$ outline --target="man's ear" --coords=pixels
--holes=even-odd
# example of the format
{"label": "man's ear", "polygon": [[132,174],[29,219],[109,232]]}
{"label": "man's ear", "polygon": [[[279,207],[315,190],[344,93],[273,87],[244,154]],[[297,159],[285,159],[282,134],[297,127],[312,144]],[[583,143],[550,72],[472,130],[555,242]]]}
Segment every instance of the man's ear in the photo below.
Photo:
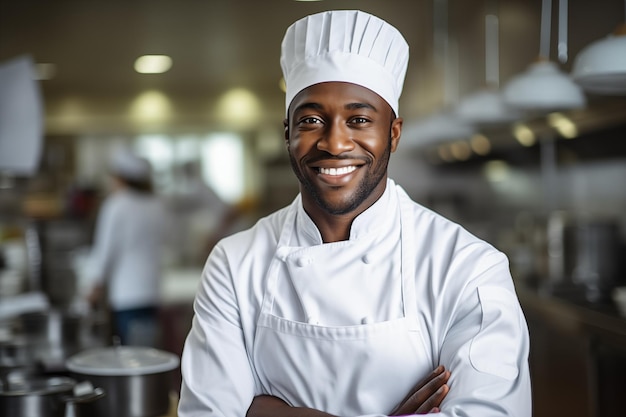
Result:
{"label": "man's ear", "polygon": [[284,129],[284,137],[286,146],[289,146],[289,126],[288,119],[284,119],[283,121]]}
{"label": "man's ear", "polygon": [[395,152],[399,144],[402,130],[403,118],[397,117],[392,121],[391,128],[390,136],[391,142],[391,153]]}

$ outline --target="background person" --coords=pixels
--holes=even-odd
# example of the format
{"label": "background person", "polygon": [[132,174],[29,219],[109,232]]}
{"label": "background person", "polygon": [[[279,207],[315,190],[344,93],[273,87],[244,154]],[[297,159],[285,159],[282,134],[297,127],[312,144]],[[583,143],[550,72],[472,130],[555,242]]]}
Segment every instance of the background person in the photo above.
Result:
{"label": "background person", "polygon": [[162,201],[152,190],[151,167],[147,160],[139,157],[127,149],[117,149],[112,156],[110,165],[111,181],[110,193],[104,201],[98,214],[93,245],[89,261],[88,274],[92,287],[87,300],[94,306],[103,300],[111,311],[113,332],[123,345],[140,345],[157,347],[159,343],[159,311],[163,256],[168,236],[169,217]]}
{"label": "background person", "polygon": [[331,11],[308,16],[290,25],[282,42],[281,64],[287,87],[286,100],[285,140],[292,167],[300,183],[300,193],[290,205],[262,219],[250,229],[221,240],[208,258],[194,306],[195,315],[182,358],[183,379],[179,409],[179,417],[222,416],[228,417],[361,416],[401,415],[440,411],[442,416],[531,416],[527,329],[504,254],[450,221],[415,202],[387,176],[388,163],[399,144],[402,128],[397,108],[408,61],[408,44],[397,30],[377,17],[358,11]]}

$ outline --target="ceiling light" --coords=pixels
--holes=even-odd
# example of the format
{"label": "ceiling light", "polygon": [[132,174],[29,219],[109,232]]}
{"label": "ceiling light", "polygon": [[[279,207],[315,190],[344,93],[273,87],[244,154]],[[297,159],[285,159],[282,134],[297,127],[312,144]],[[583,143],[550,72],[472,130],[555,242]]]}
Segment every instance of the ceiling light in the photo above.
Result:
{"label": "ceiling light", "polygon": [[533,110],[548,111],[581,108],[585,106],[586,99],[580,87],[568,76],[559,70],[555,63],[548,61],[539,61],[532,64],[525,73],[513,77],[505,88],[503,93],[504,99],[508,104],[522,110]]}
{"label": "ceiling light", "polygon": [[[527,71],[512,78],[504,89],[503,95],[505,102],[514,107],[523,110],[553,111],[557,110],[581,108],[585,106],[586,100],[581,88],[567,75],[559,70],[556,64],[550,61],[550,42],[551,0],[543,0],[541,17],[540,52],[538,61],[530,65]],[[559,20],[560,24],[560,37],[565,38],[566,19],[567,1],[561,0],[561,4]],[[562,39],[560,53],[561,59],[566,59],[566,41]]]}
{"label": "ceiling light", "polygon": [[165,73],[171,68],[172,64],[172,60],[169,56],[163,55],[145,55],[140,57],[135,61],[134,68],[138,73],[147,74],[152,74]]}
{"label": "ceiling light", "polygon": [[499,30],[499,22],[498,17],[494,14],[487,14],[485,17],[485,82],[489,87],[481,91],[476,92],[467,96],[460,101],[455,110],[457,115],[461,118],[469,122],[484,125],[505,124],[520,119],[522,115],[517,110],[506,104],[502,96],[498,91],[499,85],[499,38],[498,34]]}
{"label": "ceiling light", "polygon": [[135,98],[131,105],[130,114],[133,120],[140,122],[162,122],[167,120],[172,114],[172,105],[170,99],[164,94],[159,91],[151,90],[144,92]]}
{"label": "ceiling light", "polygon": [[459,118],[450,113],[440,113],[426,119],[418,121],[412,124],[405,124],[405,129],[403,129],[403,144],[410,146],[422,146],[434,143],[469,138],[476,132],[474,126]]}
{"label": "ceiling light", "polygon": [[487,155],[491,150],[491,143],[487,137],[483,134],[477,133],[472,136],[470,140],[470,146],[472,150],[477,154],[483,156]]}
{"label": "ceiling light", "polygon": [[445,161],[446,162],[452,162],[454,161],[454,157],[452,156],[451,151],[447,145],[440,145],[437,150],[437,154],[441,160]]}
{"label": "ceiling light", "polygon": [[586,92],[602,94],[626,94],[626,23],[624,23],[611,34],[603,39],[594,42],[587,46],[578,54],[573,63],[572,76],[575,82],[579,84]]}
{"label": "ceiling light", "polygon": [[526,124],[522,123],[517,123],[513,126],[513,130],[512,132],[517,141],[523,146],[528,147],[533,146],[536,142],[536,136],[532,129],[529,128]]}
{"label": "ceiling light", "polygon": [[469,95],[460,101],[455,110],[456,114],[461,118],[469,122],[475,123],[483,125],[509,123],[519,119],[523,116],[518,111],[507,104],[501,94],[496,89],[486,89]]}
{"label": "ceiling light", "polygon": [[483,170],[485,176],[489,182],[501,182],[507,180],[510,176],[510,167],[508,163],[504,161],[498,160],[494,160],[488,162],[484,165]]}
{"label": "ceiling light", "polygon": [[454,158],[460,161],[468,160],[471,156],[471,151],[470,147],[467,142],[463,141],[458,141],[450,144],[450,150]]}
{"label": "ceiling light", "polygon": [[578,136],[578,130],[576,125],[571,119],[559,112],[548,114],[547,119],[548,124],[558,131],[561,136],[569,139],[574,138]]}
{"label": "ceiling light", "polygon": [[261,114],[261,104],[257,96],[250,90],[242,88],[235,88],[226,92],[220,99],[218,103],[217,114],[222,121],[228,124],[241,127],[248,127],[258,122]]}

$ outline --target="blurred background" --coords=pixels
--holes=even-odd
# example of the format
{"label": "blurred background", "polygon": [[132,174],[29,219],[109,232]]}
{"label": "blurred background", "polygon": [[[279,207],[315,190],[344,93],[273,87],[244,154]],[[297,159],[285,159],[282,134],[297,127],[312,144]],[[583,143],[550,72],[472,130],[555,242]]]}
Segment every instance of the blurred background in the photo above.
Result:
{"label": "blurred background", "polygon": [[[338,0],[304,1],[284,0],[74,1],[0,0],[0,322],[0,365],[6,370],[35,362],[45,372],[62,372],[66,357],[88,346],[109,344],[106,314],[78,308],[84,295],[83,271],[93,242],[95,221],[109,186],[109,153],[122,145],[150,161],[155,192],[180,214],[181,190],[189,190],[183,167],[193,164],[201,181],[220,198],[219,210],[209,206],[188,216],[184,243],[172,248],[165,258],[162,315],[163,349],[179,354],[191,321],[193,296],[206,256],[216,238],[251,225],[255,220],[289,203],[299,191],[285,151],[282,124],[285,108],[279,59],[281,39],[288,25],[307,14],[330,9],[359,9],[375,14],[400,29],[410,46],[410,61],[399,109],[405,123],[399,150],[391,157],[390,174],[416,201],[460,223],[507,254],[531,332],[535,416],[622,416],[626,407],[626,302],[620,288],[626,285],[626,102],[626,3],[622,0]],[[36,310],[49,320],[51,311],[77,316],[89,335],[75,340],[49,337],[27,358],[15,353],[16,340],[27,332],[13,320]],[[22,351],[34,343],[27,336]]]}

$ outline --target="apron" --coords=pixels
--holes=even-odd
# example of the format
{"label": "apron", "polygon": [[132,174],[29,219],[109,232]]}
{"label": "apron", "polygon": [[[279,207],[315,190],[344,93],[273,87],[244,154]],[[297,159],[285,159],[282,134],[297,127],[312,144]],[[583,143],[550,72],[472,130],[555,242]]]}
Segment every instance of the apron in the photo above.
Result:
{"label": "apron", "polygon": [[[314,286],[317,278],[337,273],[337,263],[351,262],[360,275],[359,265],[378,261],[364,254],[368,239],[357,239],[343,245],[334,245],[331,253],[323,244],[307,248],[291,248],[287,246],[293,231],[297,209],[291,209],[281,232],[277,252],[268,269],[267,284],[257,327],[253,355],[255,366],[263,392],[281,398],[293,407],[309,407],[335,415],[389,414],[417,383],[435,368],[433,362],[428,354],[419,328],[415,290],[414,261],[401,262],[401,272],[403,317],[385,321],[345,326],[328,326],[316,324],[315,312],[305,312],[308,322],[291,321],[274,314],[277,283],[281,274],[289,273],[291,278]],[[405,260],[413,245],[414,231],[401,229],[401,258]],[[400,208],[400,219],[407,214],[407,208]],[[346,300],[350,299],[349,294],[345,294]],[[304,250],[308,256],[301,256]]]}

